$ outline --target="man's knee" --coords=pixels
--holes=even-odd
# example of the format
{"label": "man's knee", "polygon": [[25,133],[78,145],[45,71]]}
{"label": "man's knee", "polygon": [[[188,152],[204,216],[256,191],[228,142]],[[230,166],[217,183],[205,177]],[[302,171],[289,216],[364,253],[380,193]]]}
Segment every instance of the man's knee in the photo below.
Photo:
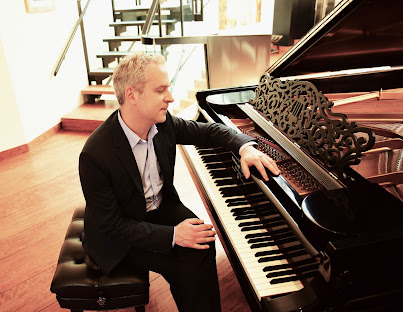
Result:
{"label": "man's knee", "polygon": [[215,263],[216,251],[215,246],[215,242],[210,242],[212,243],[208,243],[209,247],[208,249],[196,249],[183,247],[175,245],[174,251],[177,255],[178,265],[179,269],[183,265],[190,268],[192,266],[196,268],[206,263],[206,262],[210,262],[214,261]]}

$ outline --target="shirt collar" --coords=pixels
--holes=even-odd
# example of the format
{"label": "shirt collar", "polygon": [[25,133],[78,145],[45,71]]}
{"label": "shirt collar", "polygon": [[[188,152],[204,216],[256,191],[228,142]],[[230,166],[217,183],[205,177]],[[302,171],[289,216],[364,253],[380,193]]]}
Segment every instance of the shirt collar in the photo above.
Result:
{"label": "shirt collar", "polygon": [[[131,149],[132,149],[137,145],[139,141],[145,142],[145,141],[141,139],[138,135],[129,128],[123,120],[121,116],[120,110],[118,110],[118,119],[121,126],[129,142]],[[149,142],[151,141],[158,132],[158,130],[155,124],[153,124],[148,133],[148,137],[147,138]]]}

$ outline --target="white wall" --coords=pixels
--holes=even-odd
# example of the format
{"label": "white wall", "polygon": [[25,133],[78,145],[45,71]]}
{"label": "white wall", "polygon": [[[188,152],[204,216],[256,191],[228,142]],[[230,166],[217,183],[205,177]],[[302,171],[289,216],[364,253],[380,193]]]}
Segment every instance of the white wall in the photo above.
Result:
{"label": "white wall", "polygon": [[17,146],[25,144],[25,138],[22,125],[20,118],[13,87],[9,78],[9,70],[5,58],[3,46],[0,37],[0,109],[0,151],[5,150],[12,146]]}
{"label": "white wall", "polygon": [[16,1],[0,0],[0,71],[0,138],[0,152],[31,141],[60,122],[62,116],[71,111],[84,101],[79,91],[88,84],[80,32],[78,31],[58,75],[54,78],[53,73],[59,57],[78,16],[76,1],[55,0],[56,9],[50,12],[30,13],[26,12],[23,0]]}

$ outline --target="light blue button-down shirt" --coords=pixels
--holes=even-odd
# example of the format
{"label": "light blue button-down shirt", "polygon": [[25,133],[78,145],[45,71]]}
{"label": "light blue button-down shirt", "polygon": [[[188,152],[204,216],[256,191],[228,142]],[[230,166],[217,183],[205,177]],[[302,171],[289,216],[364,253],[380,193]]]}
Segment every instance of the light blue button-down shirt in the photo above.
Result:
{"label": "light blue button-down shirt", "polygon": [[158,132],[157,126],[153,125],[150,129],[146,141],[142,139],[127,126],[123,120],[119,110],[118,119],[120,124],[126,136],[127,137],[137,163],[138,168],[141,176],[146,203],[146,210],[147,212],[158,208],[162,200],[162,194],[161,190],[163,185],[163,180],[160,173],[160,168],[155,151],[153,143],[153,138]]}

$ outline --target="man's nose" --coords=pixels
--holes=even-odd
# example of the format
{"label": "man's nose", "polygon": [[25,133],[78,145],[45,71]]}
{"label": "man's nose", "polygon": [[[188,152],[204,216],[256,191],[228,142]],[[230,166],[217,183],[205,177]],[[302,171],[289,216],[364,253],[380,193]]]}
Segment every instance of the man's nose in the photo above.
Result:
{"label": "man's nose", "polygon": [[167,95],[166,95],[164,100],[167,102],[169,102],[169,103],[174,101],[174,99],[170,91],[168,89],[167,91]]}

